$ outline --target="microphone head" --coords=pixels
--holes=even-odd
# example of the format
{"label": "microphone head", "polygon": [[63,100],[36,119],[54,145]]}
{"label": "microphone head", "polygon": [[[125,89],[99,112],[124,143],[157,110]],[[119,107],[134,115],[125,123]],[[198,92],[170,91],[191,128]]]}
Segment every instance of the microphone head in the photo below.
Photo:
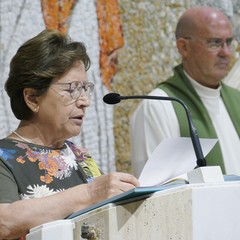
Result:
{"label": "microphone head", "polygon": [[106,94],[103,98],[103,101],[108,104],[116,104],[120,102],[121,101],[121,97],[120,94],[116,93],[110,93]]}

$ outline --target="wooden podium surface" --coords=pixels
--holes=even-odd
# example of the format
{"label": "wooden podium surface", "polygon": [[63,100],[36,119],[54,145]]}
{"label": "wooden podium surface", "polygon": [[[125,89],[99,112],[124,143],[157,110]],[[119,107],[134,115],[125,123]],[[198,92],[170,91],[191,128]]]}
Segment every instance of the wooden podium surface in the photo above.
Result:
{"label": "wooden podium surface", "polygon": [[[240,238],[240,181],[232,181],[216,184],[187,184],[158,191],[141,199],[126,199],[122,202],[116,203],[109,203],[85,213],[79,215],[71,219],[58,221],[42,225],[32,230],[27,236],[27,240],[50,240],[48,239],[69,240],[95,239],[102,240],[176,240],[231,240]],[[59,231],[62,232],[57,236]]]}

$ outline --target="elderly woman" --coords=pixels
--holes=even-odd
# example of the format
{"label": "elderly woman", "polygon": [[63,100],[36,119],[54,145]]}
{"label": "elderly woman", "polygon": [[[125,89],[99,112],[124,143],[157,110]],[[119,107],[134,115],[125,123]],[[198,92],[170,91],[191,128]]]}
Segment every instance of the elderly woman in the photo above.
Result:
{"label": "elderly woman", "polygon": [[12,111],[20,123],[16,130],[0,141],[0,239],[7,239],[18,238],[26,234],[30,228],[46,222],[64,218],[75,211],[80,210],[100,201],[140,185],[135,177],[126,173],[111,173],[102,175],[96,164],[87,151],[78,147],[66,139],[79,134],[86,110],[90,103],[89,99],[94,89],[94,84],[88,81],[86,72],[90,66],[90,60],[86,52],[85,46],[79,42],[72,42],[68,36],[53,30],[45,30],[35,37],[29,40],[21,46],[11,61],[9,77],[6,83],[5,88],[10,98]]}

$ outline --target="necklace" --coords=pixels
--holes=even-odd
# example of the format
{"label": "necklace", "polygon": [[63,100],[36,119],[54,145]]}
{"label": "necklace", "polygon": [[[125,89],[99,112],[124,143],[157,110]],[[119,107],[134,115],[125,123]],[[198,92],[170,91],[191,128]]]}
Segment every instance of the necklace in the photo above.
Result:
{"label": "necklace", "polygon": [[31,141],[25,138],[17,132],[15,131],[11,132],[16,135],[18,137],[25,142],[30,143],[31,143]]}

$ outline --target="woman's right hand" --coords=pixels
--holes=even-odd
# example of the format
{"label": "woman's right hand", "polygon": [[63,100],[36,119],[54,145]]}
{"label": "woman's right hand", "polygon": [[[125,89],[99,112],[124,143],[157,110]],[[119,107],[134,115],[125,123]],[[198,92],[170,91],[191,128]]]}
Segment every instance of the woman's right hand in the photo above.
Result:
{"label": "woman's right hand", "polygon": [[139,182],[136,177],[132,175],[127,173],[117,172],[107,174],[103,175],[96,178],[91,182],[87,184],[87,191],[91,202],[95,203],[100,201],[114,196],[127,191],[131,189],[139,186]]}

